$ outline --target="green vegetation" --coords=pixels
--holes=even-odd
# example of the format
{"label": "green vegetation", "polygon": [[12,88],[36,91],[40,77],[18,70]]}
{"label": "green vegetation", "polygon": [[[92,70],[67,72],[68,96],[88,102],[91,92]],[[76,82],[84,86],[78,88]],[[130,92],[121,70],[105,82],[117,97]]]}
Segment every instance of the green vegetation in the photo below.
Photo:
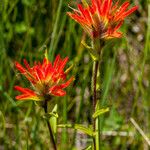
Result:
{"label": "green vegetation", "polygon": [[[49,104],[48,109],[51,111],[57,103],[58,121],[57,144],[60,150],[79,150],[87,147],[92,143],[92,139],[86,133],[91,134],[89,129],[86,128],[90,126],[92,122],[92,101],[90,84],[92,71],[92,60],[87,51],[81,43],[82,40],[90,41],[88,36],[84,33],[80,26],[68,17],[65,13],[70,9],[68,5],[75,7],[76,1],[62,0],[1,0],[0,3],[0,149],[29,150],[38,150],[49,149],[49,135],[46,123],[43,118],[44,112],[41,108],[32,101],[16,101],[15,96],[19,93],[13,90],[14,85],[22,85],[26,88],[29,84],[17,71],[14,66],[15,61],[22,63],[24,58],[32,64],[36,61],[42,61],[46,47],[50,58],[52,61],[58,53],[63,57],[69,56],[69,61],[68,66],[74,64],[73,68],[69,74],[75,76],[75,81],[67,90],[67,96],[63,97],[54,97]],[[135,1],[131,1],[140,7],[136,12],[126,19],[124,24],[121,29],[124,33],[124,37],[118,40],[110,40],[108,44],[104,47],[103,59],[101,67],[101,108],[109,108],[109,112],[102,115],[101,120],[102,138],[100,143],[102,150],[149,150],[148,141],[146,141],[144,136],[140,134],[131,118],[133,118],[145,134],[146,137],[150,139],[150,0]],[[75,124],[74,129],[70,126],[66,128],[65,124]],[[78,124],[83,124],[85,128],[81,127]],[[96,116],[103,112],[97,112]]]}

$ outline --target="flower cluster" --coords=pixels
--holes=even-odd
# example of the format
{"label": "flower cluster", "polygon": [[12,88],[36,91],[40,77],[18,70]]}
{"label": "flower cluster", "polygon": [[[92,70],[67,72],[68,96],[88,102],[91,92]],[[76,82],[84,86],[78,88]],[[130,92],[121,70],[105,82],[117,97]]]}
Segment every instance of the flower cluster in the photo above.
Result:
{"label": "flower cluster", "polygon": [[56,96],[64,96],[66,93],[66,91],[64,91],[64,87],[65,88],[73,81],[74,77],[72,77],[67,81],[66,82],[66,77],[69,70],[68,68],[65,72],[64,69],[64,68],[68,60],[68,57],[61,59],[60,55],[57,55],[57,56],[53,64],[45,57],[42,63],[38,62],[37,64],[35,61],[35,65],[32,67],[31,68],[26,60],[24,60],[24,63],[25,67],[24,67],[20,64],[17,61],[15,64],[16,67],[20,72],[22,74],[30,81],[32,89],[24,88],[19,86],[15,86],[15,89],[21,92],[23,94],[16,96],[17,101],[18,100],[34,100],[38,101],[48,99],[53,95]]}
{"label": "flower cluster", "polygon": [[115,38],[120,38],[122,35],[122,33],[117,30],[121,27],[125,18],[126,17],[135,11],[139,7],[135,6],[130,9],[128,9],[128,8],[130,4],[129,2],[124,2],[120,7],[119,5],[119,1],[118,1],[115,3],[114,4],[112,0],[91,0],[91,5],[88,4],[84,1],[83,5],[79,4],[78,5],[78,10],[74,9],[73,8],[73,13],[68,12],[68,15],[82,26],[85,31],[92,37],[90,38],[100,38],[104,39]]}

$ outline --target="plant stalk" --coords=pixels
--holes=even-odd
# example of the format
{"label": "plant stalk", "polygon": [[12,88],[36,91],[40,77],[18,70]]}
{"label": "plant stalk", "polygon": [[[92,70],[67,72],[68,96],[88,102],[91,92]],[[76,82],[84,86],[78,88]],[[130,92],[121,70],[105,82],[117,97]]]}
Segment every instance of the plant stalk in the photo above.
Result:
{"label": "plant stalk", "polygon": [[[50,143],[52,144],[53,150],[57,150],[56,144],[55,141],[52,130],[50,123],[48,119],[46,119],[47,125],[49,130],[50,138]],[[43,108],[44,108],[45,114],[49,113],[48,112],[47,109],[47,105],[48,101],[46,100],[45,100]]]}
{"label": "plant stalk", "polygon": [[99,66],[99,62],[98,61],[94,61],[93,66],[93,73],[92,77],[93,87],[93,103],[94,113],[96,110],[97,96],[97,86],[96,88],[97,80],[97,75]]}
{"label": "plant stalk", "polygon": [[[96,111],[97,97],[97,86],[96,88],[97,82],[97,77],[99,66],[99,61],[94,61],[93,66],[93,73],[92,77],[93,87],[93,108],[94,112],[93,113]],[[99,150],[99,138],[98,127],[97,129],[98,125],[97,122],[98,124],[98,118],[94,118],[96,119],[93,119],[93,129],[94,133],[96,133],[93,139],[94,145],[94,150]]]}
{"label": "plant stalk", "polygon": [[[93,63],[93,69],[92,80],[92,84],[93,100],[93,113],[95,113],[97,108],[99,108],[99,97],[98,92],[100,89],[100,76],[99,72],[100,72],[99,68],[101,60],[102,51],[103,45],[104,47],[104,42],[103,42],[99,40],[94,40],[93,43],[93,50],[96,51],[97,55],[97,61],[96,59]],[[100,148],[100,139],[101,135],[100,130],[100,121],[99,117],[94,119],[93,120],[93,130],[95,134],[93,138],[93,140],[94,150],[99,150]]]}

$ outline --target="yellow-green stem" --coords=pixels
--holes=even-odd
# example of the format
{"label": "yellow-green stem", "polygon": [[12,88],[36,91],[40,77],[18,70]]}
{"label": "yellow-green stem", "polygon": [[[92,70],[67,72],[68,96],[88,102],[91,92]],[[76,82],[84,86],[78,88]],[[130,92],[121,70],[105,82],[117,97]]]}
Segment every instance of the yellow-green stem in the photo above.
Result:
{"label": "yellow-green stem", "polygon": [[[93,68],[92,81],[92,85],[93,101],[93,113],[95,113],[96,109],[97,106],[95,105],[99,104],[98,100],[99,100],[98,92],[100,89],[100,85],[99,85],[100,80],[100,76],[99,71],[100,73],[99,67],[100,69],[100,64],[102,52],[102,47],[104,46],[104,42],[103,42],[99,40],[94,40],[93,43],[93,50],[96,51],[96,52],[98,56],[97,57],[97,61],[96,59],[93,63]],[[100,125],[100,120],[99,118],[95,118],[94,120],[93,118],[93,130],[95,134],[94,135],[93,140],[93,144],[94,150],[100,150],[100,139],[101,135],[100,128],[99,123]],[[99,106],[98,107],[99,109]]]}
{"label": "yellow-green stem", "polygon": [[[93,66],[93,75],[92,79],[93,83],[93,107],[94,111],[93,114],[96,110],[97,96],[96,87],[97,77],[98,65],[98,61],[94,61]],[[94,150],[97,150],[97,142],[96,137],[97,133],[96,132],[96,119],[93,119],[93,130],[96,134],[96,135],[95,135],[93,140],[94,146]]]}
{"label": "yellow-green stem", "polygon": [[[97,77],[99,66],[99,61],[94,61],[93,66],[93,71],[92,80],[92,84],[93,88],[92,86],[93,90],[92,88],[93,92],[93,112],[94,110],[93,114],[96,110],[97,98],[97,86],[96,88],[97,81]],[[94,145],[93,143],[94,147],[94,150],[99,150],[99,139],[100,141],[99,136],[100,138],[98,131],[99,131],[98,128],[98,119],[96,118],[97,119],[93,119],[93,129],[94,133],[96,133],[94,137],[93,136],[93,141]]]}

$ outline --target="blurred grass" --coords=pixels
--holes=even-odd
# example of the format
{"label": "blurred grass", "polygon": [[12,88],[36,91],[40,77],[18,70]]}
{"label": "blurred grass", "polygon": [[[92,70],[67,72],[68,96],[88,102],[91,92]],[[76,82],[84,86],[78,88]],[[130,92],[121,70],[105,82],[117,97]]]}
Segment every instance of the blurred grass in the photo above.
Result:
{"label": "blurred grass", "polygon": [[[14,67],[14,61],[22,62],[22,58],[26,58],[32,65],[35,60],[42,60],[46,46],[49,51],[49,56],[52,61],[55,55],[60,53],[62,57],[69,56],[70,60],[69,65],[74,64],[71,74],[75,75],[76,79],[74,83],[68,90],[68,95],[63,98],[58,98],[50,104],[49,109],[51,110],[56,102],[58,103],[59,123],[79,123],[87,125],[91,124],[92,102],[90,91],[91,72],[92,64],[91,60],[86,50],[81,44],[80,41],[88,38],[77,24],[66,15],[68,3],[74,6],[75,1],[53,0],[49,1],[45,0],[41,1],[31,0],[2,0],[0,3],[0,76],[0,149],[49,149],[49,143],[47,129],[46,125],[41,117],[43,113],[41,109],[32,102],[19,102],[15,101],[15,96],[18,93],[12,89],[14,85],[19,85],[28,86],[28,83],[18,74]],[[101,107],[109,106],[111,111],[102,117],[102,127],[103,131],[118,131],[132,132],[134,136],[109,136],[103,135],[102,150],[117,149],[123,150],[127,149],[136,150],[140,149],[148,150],[148,146],[141,136],[137,132],[129,121],[129,118],[133,116],[145,133],[150,137],[150,66],[150,1],[141,0],[133,2],[139,6],[139,10],[128,18],[122,28],[124,33],[124,38],[110,41],[105,48],[101,68],[102,87],[101,96]],[[75,132],[70,129],[64,129],[58,131],[58,142],[61,149],[80,149],[86,147],[92,140],[79,132]]]}

